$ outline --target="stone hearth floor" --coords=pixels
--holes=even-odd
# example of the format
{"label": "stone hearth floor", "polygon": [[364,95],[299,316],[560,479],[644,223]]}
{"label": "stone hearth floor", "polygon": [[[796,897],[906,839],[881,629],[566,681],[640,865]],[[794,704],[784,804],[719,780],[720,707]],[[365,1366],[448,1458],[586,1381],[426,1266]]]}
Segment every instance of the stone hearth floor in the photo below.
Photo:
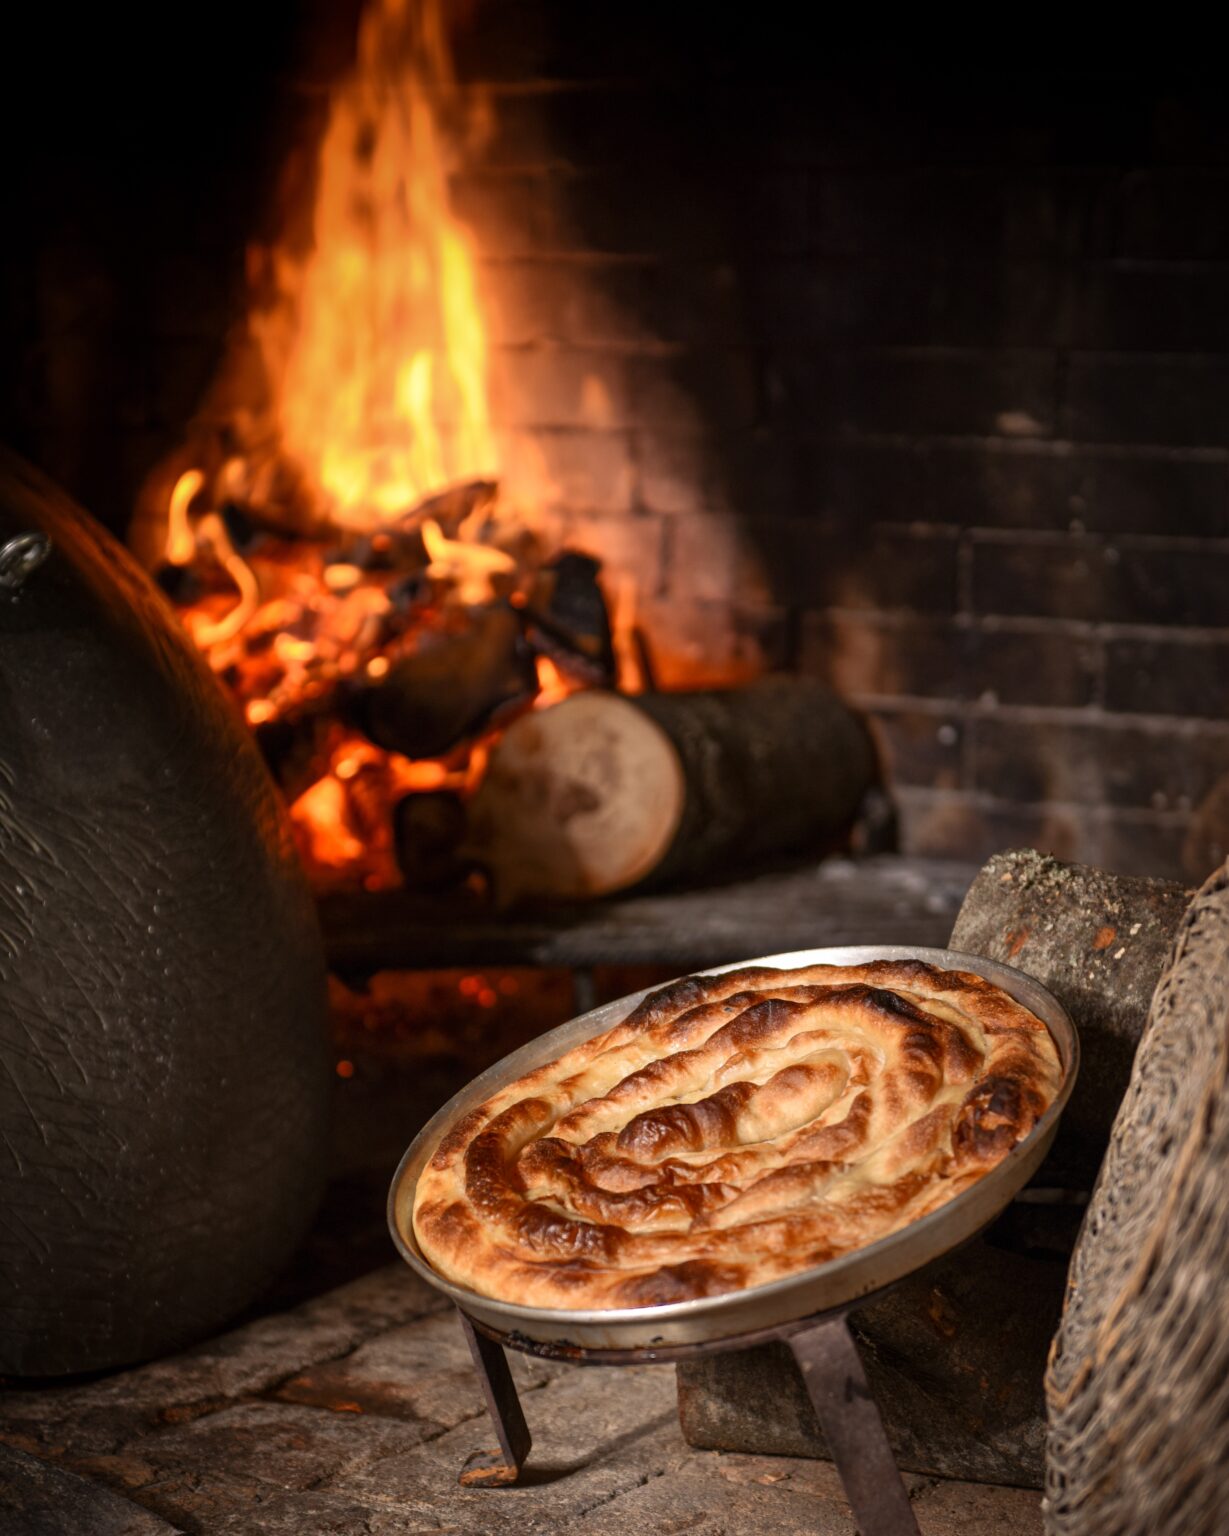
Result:
{"label": "stone hearth floor", "polygon": [[[460,1331],[450,1311],[404,1267],[394,1263],[289,1310],[259,1319],[171,1359],[81,1384],[0,1392],[0,1503],[0,1530],[79,1536],[155,1536],[173,1531],[231,1536],[415,1536],[419,1533],[573,1533],[583,1536],[642,1536],[686,1532],[688,1536],[853,1536],[854,1526],[833,1468],[818,1461],[692,1451],[678,1431],[673,1368],[582,1369],[515,1357],[514,1369],[534,1439],[526,1487],[463,1491],[456,1475],[469,1456],[495,1445]],[[924,1536],[1025,1536],[1042,1530],[1037,1493],[910,1476],[910,1491]],[[44,1500],[42,1524],[32,1509]]]}
{"label": "stone hearth floor", "polygon": [[[855,1536],[835,1470],[824,1462],[691,1450],[678,1429],[673,1368],[581,1369],[514,1356],[513,1365],[534,1440],[525,1487],[463,1491],[456,1476],[469,1457],[495,1445],[464,1341],[451,1311],[403,1265],[392,1262],[383,1206],[390,1176],[410,1136],[463,1082],[518,1043],[494,1017],[469,1052],[440,1059],[408,1052],[396,1034],[338,1043],[352,1070],[338,1082],[331,1185],[318,1220],[293,1265],[237,1327],[178,1356],[80,1383],[0,1389],[0,1531],[5,1536],[284,1536],[506,1536],[556,1532],[590,1536]],[[929,861],[881,858],[856,864],[834,860],[807,876],[808,901],[786,903],[805,917],[805,932],[782,936],[778,925],[752,942],[750,919],[779,909],[757,884],[723,905],[725,928],[708,914],[690,927],[687,953],[666,956],[678,969],[794,944],[883,941],[943,944],[974,869]],[[924,1536],[1031,1536],[1042,1531],[1038,1493],[911,1476],[907,1480]],[[644,897],[598,934],[549,934],[548,951],[521,957],[564,966],[607,960],[644,961],[639,932],[661,933],[662,917]]]}

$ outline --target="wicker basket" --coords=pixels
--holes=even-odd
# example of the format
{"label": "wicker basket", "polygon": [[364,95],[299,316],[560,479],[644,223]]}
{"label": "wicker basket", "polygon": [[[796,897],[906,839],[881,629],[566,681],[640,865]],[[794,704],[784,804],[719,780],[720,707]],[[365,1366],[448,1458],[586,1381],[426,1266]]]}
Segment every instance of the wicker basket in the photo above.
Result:
{"label": "wicker basket", "polygon": [[1229,1531],[1229,1027],[1229,864],[1199,890],[1178,929],[1173,954],[1154,996],[1151,1013],[1073,1259],[1067,1305],[1053,1346],[1046,1385],[1049,1425],[1044,1523],[1052,1536],[1200,1536]]}

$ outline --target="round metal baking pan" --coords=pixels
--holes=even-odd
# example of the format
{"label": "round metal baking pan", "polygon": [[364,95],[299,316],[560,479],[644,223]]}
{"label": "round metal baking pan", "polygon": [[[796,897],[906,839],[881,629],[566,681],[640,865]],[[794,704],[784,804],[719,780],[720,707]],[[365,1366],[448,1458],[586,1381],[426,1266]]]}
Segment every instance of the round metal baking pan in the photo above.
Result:
{"label": "round metal baking pan", "polygon": [[496,1331],[543,1343],[616,1350],[704,1343],[778,1325],[846,1305],[901,1278],[964,1243],[999,1214],[1036,1171],[1051,1143],[1078,1070],[1079,1048],[1075,1027],[1059,1002],[1035,980],[1011,966],[951,950],[887,945],[865,945],[816,949],[756,958],[699,972],[712,975],[753,965],[786,969],[819,964],[853,966],[876,960],[921,960],[942,969],[972,971],[1004,990],[1044,1022],[1055,1041],[1064,1073],[1058,1094],[1030,1134],[984,1177],[936,1211],[875,1242],[826,1263],[772,1282],[716,1296],[650,1307],[597,1310],[539,1309],[490,1298],[448,1281],[427,1263],[415,1237],[411,1220],[417,1181],[436,1144],[455,1121],[511,1082],[621,1021],[647,993],[637,993],[594,1009],[542,1035],[483,1072],[432,1117],[411,1143],[394,1176],[388,1203],[389,1226],[398,1250],[412,1269],[476,1321]]}

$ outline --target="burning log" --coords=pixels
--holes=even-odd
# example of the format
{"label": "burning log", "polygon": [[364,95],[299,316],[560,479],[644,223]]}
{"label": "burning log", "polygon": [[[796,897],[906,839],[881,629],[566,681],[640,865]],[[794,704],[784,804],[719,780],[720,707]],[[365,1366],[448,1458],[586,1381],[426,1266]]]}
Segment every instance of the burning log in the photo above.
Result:
{"label": "burning log", "polygon": [[616,680],[616,664],[610,619],[598,578],[601,562],[589,555],[565,550],[540,571],[532,599],[521,611],[531,647],[588,686],[612,688]]}
{"label": "burning log", "polygon": [[420,500],[407,512],[374,528],[350,534],[337,545],[337,558],[354,565],[364,572],[395,571],[414,573],[425,570],[429,558],[423,540],[423,526],[430,521],[448,539],[454,539],[467,518],[486,516],[498,503],[498,483],[487,479],[474,479],[455,484]]}
{"label": "burning log", "polygon": [[395,659],[383,677],[357,691],[347,707],[347,718],[380,746],[413,759],[440,757],[481,732],[506,709],[528,703],[539,689],[534,657],[542,654],[582,683],[610,686],[614,679],[615,662],[608,614],[598,579],[599,561],[566,550],[539,573],[531,606],[498,602],[466,610],[463,624],[424,637],[418,648]]}
{"label": "burning log", "polygon": [[495,747],[484,779],[470,804],[466,852],[490,871],[498,899],[507,902],[523,894],[557,899],[604,895],[641,883],[686,883],[830,847],[853,822],[863,795],[876,779],[875,753],[863,722],[824,686],[811,680],[781,677],[738,691],[646,695],[631,699],[604,692],[586,692],[514,722]]}
{"label": "burning log", "polygon": [[327,708],[314,708],[309,705],[296,713],[271,721],[257,723],[253,732],[265,762],[286,799],[291,802],[321,778],[328,768],[331,750],[340,731],[337,721]]}
{"label": "burning log", "polygon": [[473,478],[452,484],[421,499],[400,520],[400,526],[411,532],[416,532],[426,518],[437,523],[449,537],[455,537],[462,523],[468,518],[485,514],[498,504],[499,482],[488,478]]}
{"label": "burning log", "polygon": [[524,642],[520,619],[513,608],[502,603],[469,612],[463,628],[424,635],[419,647],[393,661],[384,677],[355,694],[350,713],[365,733],[380,746],[413,759],[437,758],[482,731],[501,708],[530,701],[538,688],[533,656]]}

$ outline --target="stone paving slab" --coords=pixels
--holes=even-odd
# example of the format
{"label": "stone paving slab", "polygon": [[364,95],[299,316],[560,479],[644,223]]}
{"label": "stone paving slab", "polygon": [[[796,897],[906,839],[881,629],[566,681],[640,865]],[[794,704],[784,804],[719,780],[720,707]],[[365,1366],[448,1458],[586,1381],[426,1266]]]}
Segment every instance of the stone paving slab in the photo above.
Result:
{"label": "stone paving slab", "polygon": [[376,1334],[446,1307],[440,1298],[402,1264],[392,1264],[287,1312],[254,1322],[166,1360],[83,1384],[34,1390],[15,1388],[0,1392],[0,1425],[4,1439],[30,1451],[55,1450],[68,1430],[73,1451],[103,1453],[116,1449],[153,1423],[176,1422],[267,1390],[313,1364],[348,1353]]}
{"label": "stone paving slab", "polygon": [[[282,1490],[264,1482],[254,1482],[189,1467],[162,1469],[125,1454],[76,1464],[80,1476],[100,1479],[114,1487],[124,1486],[130,1499],[163,1518],[176,1531],[187,1533],[210,1532],[236,1514],[244,1518],[270,1500],[282,1496]],[[78,1532],[67,1526],[61,1536],[78,1536]]]}
{"label": "stone paving slab", "polygon": [[[0,1392],[0,1441],[41,1458],[51,1475],[75,1474],[102,1494],[111,1489],[137,1506],[134,1536],[167,1528],[194,1536],[529,1536],[558,1532],[586,1536],[740,1536],[855,1535],[835,1470],[826,1462],[691,1450],[678,1428],[674,1374],[671,1367],[579,1368],[514,1356],[513,1366],[535,1442],[523,1487],[462,1490],[456,1477],[470,1459],[495,1445],[458,1323],[403,1266],[393,1265],[291,1311],[253,1323],[176,1358],[92,1382]],[[907,1482],[926,1536],[1038,1536],[1041,1526],[1036,1493],[910,1477]],[[36,1526],[40,1536],[81,1536],[81,1525]]]}
{"label": "stone paving slab", "polygon": [[711,1453],[688,1458],[669,1474],[652,1479],[594,1509],[566,1528],[578,1536],[724,1536],[735,1532],[766,1536],[848,1536],[853,1527],[836,1472],[829,1464]]}
{"label": "stone paving slab", "polygon": [[0,1531],[6,1536],[53,1536],[62,1531],[72,1531],[93,1536],[175,1536],[174,1529],[147,1510],[135,1505],[117,1493],[8,1446],[0,1445]]}
{"label": "stone paving slab", "polygon": [[[362,1413],[412,1421],[423,1427],[418,1439],[430,1439],[486,1411],[467,1345],[451,1311],[394,1329],[342,1359],[325,1363],[296,1375],[276,1390],[278,1399],[341,1412]],[[512,1359],[513,1376],[522,1395],[537,1389],[570,1368],[519,1355]]]}
{"label": "stone paving slab", "polygon": [[[432,1519],[423,1524],[395,1508],[374,1509],[347,1496],[308,1492],[271,1500],[241,1514],[234,1515],[208,1527],[209,1536],[450,1536],[467,1528],[461,1526],[437,1523]],[[502,1529],[496,1517],[479,1529],[493,1536]]]}
{"label": "stone paving slab", "polygon": [[915,1508],[924,1536],[1042,1536],[1043,1527],[1039,1493],[1033,1490],[943,1481],[937,1481],[915,1500]]}
{"label": "stone paving slab", "polygon": [[600,1368],[571,1369],[529,1396],[524,1407],[535,1444],[523,1486],[495,1490],[458,1487],[457,1474],[478,1453],[495,1449],[494,1435],[485,1417],[472,1419],[414,1451],[328,1478],[326,1491],[351,1493],[375,1507],[394,1505],[408,1518],[468,1531],[498,1530],[501,1536],[558,1531],[588,1511],[668,1469],[689,1454],[678,1429],[673,1372],[669,1367],[638,1367],[618,1371]]}
{"label": "stone paving slab", "polygon": [[[856,1536],[856,1529],[835,1470],[830,1464],[787,1458],[719,1453],[694,1453],[673,1472],[630,1490],[564,1528],[573,1536],[745,1536]],[[1035,1492],[905,1476],[923,1536],[1041,1536],[1040,1498]]]}
{"label": "stone paving slab", "polygon": [[321,1481],[381,1459],[393,1458],[415,1446],[417,1427],[395,1420],[316,1410],[295,1404],[257,1401],[237,1405],[139,1440],[127,1449],[127,1455],[163,1474],[190,1468],[219,1473],[239,1483],[268,1484],[278,1490],[297,1490],[319,1485]]}

